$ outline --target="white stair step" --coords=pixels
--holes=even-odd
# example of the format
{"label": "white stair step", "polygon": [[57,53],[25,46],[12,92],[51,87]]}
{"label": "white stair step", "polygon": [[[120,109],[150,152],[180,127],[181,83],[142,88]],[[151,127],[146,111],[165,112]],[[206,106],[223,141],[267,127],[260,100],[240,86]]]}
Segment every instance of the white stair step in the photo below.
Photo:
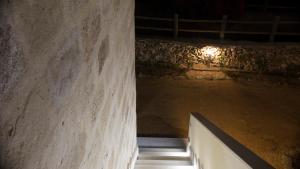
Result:
{"label": "white stair step", "polygon": [[159,165],[176,166],[188,166],[192,165],[192,162],[189,160],[138,160],[136,163],[136,165]]}
{"label": "white stair step", "polygon": [[166,147],[173,148],[182,147],[186,147],[187,139],[185,138],[165,138],[147,137],[138,137],[137,140],[138,146],[142,148],[143,147],[161,147],[168,148]]}
{"label": "white stair step", "polygon": [[136,164],[135,169],[195,169],[194,166],[161,166],[145,165],[137,165]]}
{"label": "white stair step", "polygon": [[181,157],[189,157],[190,154],[187,152],[140,152],[139,157],[143,158],[146,157],[176,157],[174,156]]}
{"label": "white stair step", "polygon": [[181,138],[164,138],[144,137],[138,137],[137,141],[139,148],[139,155],[135,165],[135,169],[194,169],[191,159],[190,154],[186,148],[187,143],[187,139]]}
{"label": "white stair step", "polygon": [[159,148],[139,148],[139,152],[186,152],[186,149],[184,148],[161,148],[157,147]]}
{"label": "white stair step", "polygon": [[192,159],[188,156],[183,157],[173,156],[141,156],[143,157],[139,156],[138,159],[139,160],[181,160],[185,161],[190,160]]}

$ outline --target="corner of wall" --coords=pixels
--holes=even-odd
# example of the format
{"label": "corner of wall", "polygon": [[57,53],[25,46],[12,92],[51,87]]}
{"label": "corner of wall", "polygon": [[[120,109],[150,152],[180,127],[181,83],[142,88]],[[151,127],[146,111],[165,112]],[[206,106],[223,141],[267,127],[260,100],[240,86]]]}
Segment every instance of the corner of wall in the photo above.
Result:
{"label": "corner of wall", "polygon": [[136,161],[137,161],[137,158],[139,154],[139,150],[137,144],[136,146],[133,153],[132,154],[131,158],[130,156],[129,166],[126,168],[130,169],[134,169]]}

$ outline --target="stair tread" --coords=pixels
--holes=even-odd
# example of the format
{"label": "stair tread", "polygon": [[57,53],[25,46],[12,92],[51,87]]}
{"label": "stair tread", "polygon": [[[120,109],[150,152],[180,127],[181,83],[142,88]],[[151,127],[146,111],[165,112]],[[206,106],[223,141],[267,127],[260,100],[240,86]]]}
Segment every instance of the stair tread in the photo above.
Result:
{"label": "stair tread", "polygon": [[183,157],[177,156],[140,156],[139,155],[138,160],[190,160],[190,157],[188,156]]}
{"label": "stair tread", "polygon": [[187,138],[165,138],[147,137],[138,137],[137,140],[138,146],[141,147],[167,147],[171,148],[182,147],[186,147]]}
{"label": "stair tread", "polygon": [[189,153],[187,152],[142,152],[138,155],[141,157],[156,157],[154,156],[159,157],[172,157],[176,156],[181,157],[188,157],[189,155]]}
{"label": "stair tread", "polygon": [[[135,168],[133,169],[183,169],[183,166],[135,166]],[[194,166],[184,166],[184,169],[194,169]]]}
{"label": "stair tread", "polygon": [[189,160],[138,160],[136,164],[137,165],[170,165],[174,166],[172,165],[188,166],[192,165],[192,162]]}
{"label": "stair tread", "polygon": [[161,147],[153,148],[145,147],[141,147],[140,149],[139,147],[139,152],[186,152],[186,148],[159,148]]}
{"label": "stair tread", "polygon": [[187,143],[187,139],[183,138],[164,138],[144,137],[138,137],[139,154],[135,165],[135,169],[194,169],[193,163],[190,157],[190,153],[187,151],[186,147]]}

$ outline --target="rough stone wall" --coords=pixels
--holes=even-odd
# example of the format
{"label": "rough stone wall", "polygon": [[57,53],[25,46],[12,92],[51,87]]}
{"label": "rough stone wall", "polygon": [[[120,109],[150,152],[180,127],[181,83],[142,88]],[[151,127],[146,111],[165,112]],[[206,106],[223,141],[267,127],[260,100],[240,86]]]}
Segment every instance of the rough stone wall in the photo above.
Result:
{"label": "rough stone wall", "polygon": [[152,64],[161,63],[181,66],[190,69],[199,67],[199,64],[202,64],[210,67],[219,68],[219,70],[229,69],[231,70],[249,72],[266,73],[290,75],[300,77],[300,44],[241,44],[237,45],[223,44],[193,43],[179,42],[154,39],[136,39],[136,54],[137,64],[145,64],[149,63]]}
{"label": "rough stone wall", "polygon": [[136,148],[136,110],[134,54],[134,0],[88,0],[84,1],[72,0],[32,0],[16,1],[6,0],[0,2],[0,121],[0,169],[124,169],[129,168],[130,159]]}

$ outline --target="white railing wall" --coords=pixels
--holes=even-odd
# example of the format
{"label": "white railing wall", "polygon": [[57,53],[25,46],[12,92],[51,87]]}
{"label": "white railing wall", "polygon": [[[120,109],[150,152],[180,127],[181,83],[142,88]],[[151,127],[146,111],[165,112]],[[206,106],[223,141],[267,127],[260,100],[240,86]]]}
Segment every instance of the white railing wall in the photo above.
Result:
{"label": "white railing wall", "polygon": [[249,169],[253,168],[262,169],[269,169],[273,168],[273,167],[261,159],[245,147],[229,136],[207,120],[201,115],[197,113],[192,113],[190,117],[189,136],[189,147],[193,155],[195,166],[199,169]]}

